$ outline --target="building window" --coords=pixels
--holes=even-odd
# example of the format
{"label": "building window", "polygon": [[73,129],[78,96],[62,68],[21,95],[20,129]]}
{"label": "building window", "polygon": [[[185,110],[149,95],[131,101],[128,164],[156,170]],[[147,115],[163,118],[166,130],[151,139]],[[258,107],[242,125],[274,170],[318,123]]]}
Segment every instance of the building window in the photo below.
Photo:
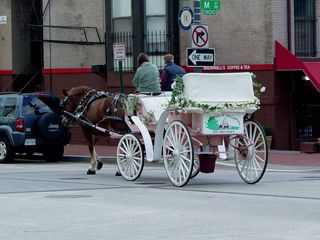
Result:
{"label": "building window", "polygon": [[131,0],[112,0],[113,27],[113,31],[116,32],[128,32],[132,31],[132,27],[131,18],[132,14],[131,13]]}
{"label": "building window", "polygon": [[[133,63],[132,46],[133,46],[132,39],[132,13],[131,0],[112,0],[112,22],[113,36],[114,42],[120,42],[125,43],[126,49],[126,59],[122,62],[126,70],[132,70]],[[117,71],[119,70],[119,61],[113,61],[113,69]]]}
{"label": "building window", "polygon": [[294,9],[295,31],[295,52],[296,56],[303,57],[316,57],[316,29],[315,6],[315,0],[294,0]]}
{"label": "building window", "polygon": [[[134,71],[136,68],[136,57],[141,52],[146,52],[149,56],[151,62],[158,66],[160,70],[164,67],[164,63],[162,57],[164,54],[170,52],[174,54],[175,49],[180,49],[176,46],[173,46],[174,34],[178,35],[178,27],[176,19],[171,19],[175,14],[175,12],[179,5],[179,1],[163,0],[111,0],[111,14],[110,25],[112,30],[107,38],[111,43],[120,42],[124,42],[126,46],[126,59],[122,63],[124,71]],[[111,71],[119,71],[119,65],[117,61],[111,65]],[[109,62],[114,62],[110,55]],[[109,44],[109,52],[112,51]]]}
{"label": "building window", "polygon": [[145,48],[147,51],[151,59],[149,59],[161,69],[164,64],[162,57],[167,50],[168,52],[168,46],[166,16],[166,0],[146,0],[146,23],[147,31],[146,44]]}

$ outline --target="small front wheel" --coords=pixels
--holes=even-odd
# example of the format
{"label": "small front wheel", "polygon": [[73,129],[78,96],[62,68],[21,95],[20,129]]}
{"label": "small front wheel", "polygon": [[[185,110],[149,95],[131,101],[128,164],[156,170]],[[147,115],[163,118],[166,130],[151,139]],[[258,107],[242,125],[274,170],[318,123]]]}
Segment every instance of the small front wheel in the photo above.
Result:
{"label": "small front wheel", "polygon": [[192,139],[188,129],[184,123],[176,120],[171,123],[168,127],[165,134],[164,138],[163,149],[163,156],[165,168],[168,176],[174,186],[181,187],[188,183],[191,176],[193,170],[194,158],[194,152],[193,148]]}
{"label": "small front wheel", "polygon": [[140,177],[144,166],[144,154],[142,146],[140,141],[137,137],[132,134],[128,133],[123,136],[120,140],[117,147],[117,163],[118,169],[123,178],[129,181],[133,181]]}
{"label": "small front wheel", "polygon": [[234,152],[235,164],[238,172],[240,176],[245,182],[249,184],[253,184],[259,182],[263,176],[266,170],[268,159],[268,150],[264,131],[260,124],[255,121],[249,120],[244,123],[244,136],[240,137],[236,137],[234,143]]}

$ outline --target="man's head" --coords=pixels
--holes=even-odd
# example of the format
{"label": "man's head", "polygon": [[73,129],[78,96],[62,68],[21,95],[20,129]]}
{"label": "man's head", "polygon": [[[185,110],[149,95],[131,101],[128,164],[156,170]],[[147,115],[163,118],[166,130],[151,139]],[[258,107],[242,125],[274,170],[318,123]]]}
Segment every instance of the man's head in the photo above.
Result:
{"label": "man's head", "polygon": [[166,63],[173,62],[174,58],[175,57],[171,54],[167,54],[163,56],[163,58],[165,62]]}

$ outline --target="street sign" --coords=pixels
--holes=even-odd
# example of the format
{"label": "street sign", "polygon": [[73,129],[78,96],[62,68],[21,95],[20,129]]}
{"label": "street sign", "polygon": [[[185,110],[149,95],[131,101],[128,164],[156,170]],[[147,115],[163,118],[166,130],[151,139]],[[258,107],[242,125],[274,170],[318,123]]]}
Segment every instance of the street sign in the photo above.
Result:
{"label": "street sign", "polygon": [[7,24],[7,16],[0,16],[0,24]]}
{"label": "street sign", "polygon": [[126,56],[125,47],[125,43],[117,42],[119,43],[113,43],[113,48],[114,60],[125,60]]}
{"label": "street sign", "polygon": [[192,48],[188,48],[187,51],[187,66],[214,66],[215,64],[215,49],[211,48],[206,49]]}
{"label": "street sign", "polygon": [[208,48],[209,46],[209,38],[208,29],[208,25],[192,25],[192,48]]}
{"label": "street sign", "polygon": [[204,15],[216,15],[216,11],[220,10],[221,8],[221,1],[219,0],[201,0],[200,6],[203,11],[204,11]]}
{"label": "street sign", "polygon": [[187,6],[185,6],[181,8],[178,15],[178,20],[180,28],[184,30],[190,30],[191,26],[191,25],[193,22],[193,12],[191,8]]}

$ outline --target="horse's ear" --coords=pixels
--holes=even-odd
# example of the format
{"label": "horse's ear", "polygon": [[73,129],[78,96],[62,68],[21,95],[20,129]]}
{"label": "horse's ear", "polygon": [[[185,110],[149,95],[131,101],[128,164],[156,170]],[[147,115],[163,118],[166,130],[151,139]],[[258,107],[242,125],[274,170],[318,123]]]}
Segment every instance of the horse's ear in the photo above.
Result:
{"label": "horse's ear", "polygon": [[63,89],[62,91],[64,95],[64,96],[68,96],[67,90]]}

